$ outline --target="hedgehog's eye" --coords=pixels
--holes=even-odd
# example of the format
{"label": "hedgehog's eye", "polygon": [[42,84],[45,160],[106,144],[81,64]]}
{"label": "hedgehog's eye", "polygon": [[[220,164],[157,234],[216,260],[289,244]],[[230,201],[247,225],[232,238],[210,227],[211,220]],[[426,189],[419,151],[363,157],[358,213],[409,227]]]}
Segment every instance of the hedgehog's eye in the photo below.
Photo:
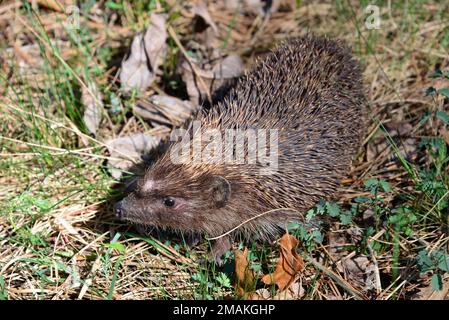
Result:
{"label": "hedgehog's eye", "polygon": [[167,197],[168,198],[164,198],[163,202],[165,206],[169,207],[173,207],[175,204],[175,200],[173,198]]}

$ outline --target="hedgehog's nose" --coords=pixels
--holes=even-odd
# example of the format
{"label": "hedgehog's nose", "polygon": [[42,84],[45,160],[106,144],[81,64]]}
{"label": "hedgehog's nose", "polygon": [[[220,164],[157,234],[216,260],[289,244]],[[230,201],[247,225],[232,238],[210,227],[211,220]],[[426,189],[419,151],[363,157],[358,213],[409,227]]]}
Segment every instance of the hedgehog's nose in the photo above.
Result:
{"label": "hedgehog's nose", "polygon": [[114,209],[115,214],[118,219],[122,219],[123,215],[123,206],[122,201],[120,201],[115,204]]}

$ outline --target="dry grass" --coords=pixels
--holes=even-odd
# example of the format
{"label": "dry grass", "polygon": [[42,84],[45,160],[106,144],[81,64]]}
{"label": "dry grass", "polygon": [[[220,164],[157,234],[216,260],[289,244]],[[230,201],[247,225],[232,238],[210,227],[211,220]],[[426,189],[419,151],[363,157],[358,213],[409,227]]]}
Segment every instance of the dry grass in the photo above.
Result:
{"label": "dry grass", "polygon": [[[62,12],[29,5],[27,1],[2,1],[0,8],[0,298],[17,299],[154,299],[222,297],[233,296],[233,290],[215,280],[221,271],[213,266],[203,269],[194,261],[207,250],[205,245],[189,249],[177,242],[137,236],[131,228],[115,222],[111,210],[115,195],[112,187],[116,182],[108,173],[105,163],[108,155],[103,142],[109,138],[135,132],[155,132],[150,125],[128,114],[136,97],[121,97],[117,81],[118,66],[135,31],[143,29],[148,22],[147,1],[123,1],[119,9],[107,8],[104,1],[99,1],[88,11],[81,14],[80,38],[74,37],[64,26],[67,16]],[[241,54],[247,66],[278,41],[310,31],[344,39],[351,45],[364,66],[367,91],[371,102],[369,134],[352,172],[344,184],[339,202],[343,207],[351,207],[357,197],[371,197],[363,182],[370,178],[386,179],[391,187],[392,192],[378,192],[383,203],[359,206],[359,216],[349,226],[333,221],[328,239],[308,253],[310,259],[302,280],[306,299],[349,299],[354,298],[407,299],[422,291],[423,297],[433,297],[429,287],[431,273],[420,274],[415,261],[419,251],[448,251],[448,207],[446,201],[448,186],[447,154],[441,159],[418,146],[423,138],[439,137],[449,144],[447,125],[433,116],[422,125],[426,112],[449,111],[448,100],[441,95],[425,96],[425,90],[431,86],[436,88],[449,87],[449,80],[430,78],[435,69],[449,70],[449,8],[445,1],[424,3],[413,1],[388,7],[388,2],[380,2],[382,17],[380,30],[365,29],[365,5],[354,1],[302,1],[299,7],[286,6],[266,19],[253,15],[240,15],[221,9],[221,1],[209,1],[208,8],[220,32],[213,45],[224,52]],[[121,99],[121,111],[106,113],[97,137],[87,136],[81,120],[80,89],[93,79],[99,86],[108,110],[112,109],[114,97]],[[150,1],[152,10],[169,13],[169,23],[182,43],[193,41],[192,18],[178,2]],[[342,260],[361,255],[368,258],[380,287],[368,290],[348,273],[339,270]],[[164,90],[179,93],[180,89],[172,88],[170,82],[176,81],[176,62],[181,48],[171,39],[163,74],[147,94]],[[398,208],[408,206],[418,219],[409,225],[413,232],[407,235],[388,220]],[[437,171],[434,182],[441,182],[443,192],[426,192],[419,186],[427,180],[419,173],[424,170]],[[380,221],[376,221],[370,234],[363,233],[369,226],[363,217],[369,210],[378,212]],[[275,246],[266,246],[264,254],[273,258]],[[335,251],[332,246],[347,239],[347,245]],[[447,283],[440,297],[447,294]],[[442,274],[446,284],[448,275]]]}

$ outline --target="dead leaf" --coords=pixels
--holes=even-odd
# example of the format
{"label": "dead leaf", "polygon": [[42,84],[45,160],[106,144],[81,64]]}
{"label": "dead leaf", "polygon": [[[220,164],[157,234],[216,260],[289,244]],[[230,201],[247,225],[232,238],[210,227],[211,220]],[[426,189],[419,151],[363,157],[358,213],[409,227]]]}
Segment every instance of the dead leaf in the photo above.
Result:
{"label": "dead leaf", "polygon": [[137,34],[134,38],[131,46],[131,50],[128,58],[122,62],[120,76],[121,86],[124,92],[128,92],[135,88],[141,91],[143,91],[150,86],[154,79],[154,77],[148,68],[148,63],[144,47],[143,38],[142,34]]}
{"label": "dead leaf", "polygon": [[[185,61],[181,64],[182,72],[182,78],[186,85],[189,98],[192,104],[200,106],[209,94],[217,89],[228,80],[238,77],[244,72],[243,63],[240,57],[236,55],[230,55],[217,63],[209,70],[201,69],[191,58],[191,62]],[[198,81],[200,76],[203,81]],[[194,72],[193,67],[197,70]],[[205,88],[202,84],[206,84]],[[190,64],[196,64],[193,66]]]}
{"label": "dead leaf", "polygon": [[125,92],[129,92],[134,88],[144,91],[152,84],[156,77],[156,73],[164,58],[166,53],[166,43],[167,33],[165,27],[166,14],[152,14],[151,15],[151,23],[144,36],[140,32],[135,36],[132,43],[129,57],[122,62],[120,78],[122,88]]}
{"label": "dead leaf", "polygon": [[162,64],[166,55],[167,51],[167,46],[166,42],[168,35],[165,25],[167,17],[167,14],[160,14],[152,13],[150,17],[150,25],[147,30],[144,37],[144,43],[146,52],[149,59],[151,68],[152,68],[151,72],[155,73]]}
{"label": "dead leaf", "polygon": [[348,254],[347,248],[350,243],[348,238],[349,238],[347,234],[344,229],[343,231],[340,230],[336,232],[328,232],[329,251],[335,259],[335,257],[342,257]]}
{"label": "dead leaf", "polygon": [[346,279],[353,285],[364,288],[365,290],[369,290],[376,288],[375,265],[367,256],[361,255],[354,257],[341,259],[337,264],[337,268],[339,272],[343,273]]}
{"label": "dead leaf", "polygon": [[[264,15],[269,12],[273,13],[278,11],[280,4],[281,0],[225,0],[225,8],[232,11],[237,10],[241,5],[243,11],[254,14],[260,15]],[[295,6],[292,7],[295,8]]]}
{"label": "dead leaf", "polygon": [[133,112],[137,115],[148,121],[160,124],[174,126],[178,126],[185,122],[192,114],[192,113],[198,109],[198,106],[194,106],[188,101],[184,101],[171,96],[161,95],[153,95],[146,99],[137,101],[136,105],[133,108]]}
{"label": "dead leaf", "polygon": [[245,299],[251,299],[254,293],[256,282],[255,278],[255,274],[253,270],[249,268],[248,257],[248,250],[246,247],[243,252],[240,250],[234,250],[235,260],[235,285],[234,285],[237,296],[242,297]]}
{"label": "dead leaf", "polygon": [[305,295],[305,291],[302,285],[302,281],[300,277],[297,276],[298,280],[299,281],[295,281],[289,286],[284,290],[277,293],[272,299],[275,300],[297,300],[301,298]]}
{"label": "dead leaf", "polygon": [[269,290],[265,288],[261,288],[261,289],[256,290],[253,296],[252,295],[252,300],[268,300],[271,298],[271,294]]}
{"label": "dead leaf", "polygon": [[304,263],[302,259],[296,252],[296,248],[298,244],[298,239],[287,233],[279,240],[279,244],[281,249],[280,257],[278,261],[274,272],[263,277],[262,280],[265,284],[277,284],[280,290],[282,291],[290,285],[294,279],[297,273],[304,269]]}
{"label": "dead leaf", "polygon": [[160,138],[148,135],[142,133],[138,133],[131,136],[121,137],[107,141],[106,144],[112,159],[109,159],[108,163],[110,170],[112,176],[117,179],[121,177],[123,171],[129,169],[134,163],[129,159],[139,160],[143,154],[147,153],[157,146],[160,142]]}
{"label": "dead leaf", "polygon": [[195,68],[190,64],[194,62],[184,61],[181,66],[182,72],[182,78],[186,86],[187,92],[191,103],[195,105],[200,105],[205,98],[206,97],[210,96],[210,91],[207,85],[203,86],[203,82],[198,81],[193,68]]}
{"label": "dead leaf", "polygon": [[198,0],[191,8],[191,11],[194,15],[202,18],[204,22],[207,26],[211,27],[214,32],[217,33],[218,29],[210,14],[206,5],[202,0]]}
{"label": "dead leaf", "polygon": [[243,74],[244,67],[243,62],[240,56],[236,55],[230,55],[225,58],[219,63],[214,66],[212,70],[212,74],[211,78],[216,79],[229,79],[238,77]]}
{"label": "dead leaf", "polygon": [[83,85],[82,92],[82,98],[81,96],[82,103],[85,107],[83,119],[86,126],[89,132],[95,136],[100,123],[103,110],[102,96],[95,83],[89,81],[86,88]]}
{"label": "dead leaf", "polygon": [[217,44],[214,45],[215,40],[218,33],[218,29],[210,14],[206,5],[202,0],[197,0],[193,5],[189,3],[186,7],[190,12],[194,19],[193,24],[193,30],[195,42],[198,44],[201,44],[208,48],[214,48]]}

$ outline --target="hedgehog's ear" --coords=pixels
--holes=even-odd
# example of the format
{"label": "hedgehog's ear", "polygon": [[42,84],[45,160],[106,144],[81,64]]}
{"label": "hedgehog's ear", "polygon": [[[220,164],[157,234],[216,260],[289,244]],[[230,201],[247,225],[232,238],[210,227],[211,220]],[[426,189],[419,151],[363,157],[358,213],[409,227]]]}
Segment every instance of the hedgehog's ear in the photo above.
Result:
{"label": "hedgehog's ear", "polygon": [[220,176],[212,176],[209,181],[212,199],[214,203],[217,208],[221,208],[225,206],[227,203],[230,197],[231,191],[231,186],[228,180]]}

